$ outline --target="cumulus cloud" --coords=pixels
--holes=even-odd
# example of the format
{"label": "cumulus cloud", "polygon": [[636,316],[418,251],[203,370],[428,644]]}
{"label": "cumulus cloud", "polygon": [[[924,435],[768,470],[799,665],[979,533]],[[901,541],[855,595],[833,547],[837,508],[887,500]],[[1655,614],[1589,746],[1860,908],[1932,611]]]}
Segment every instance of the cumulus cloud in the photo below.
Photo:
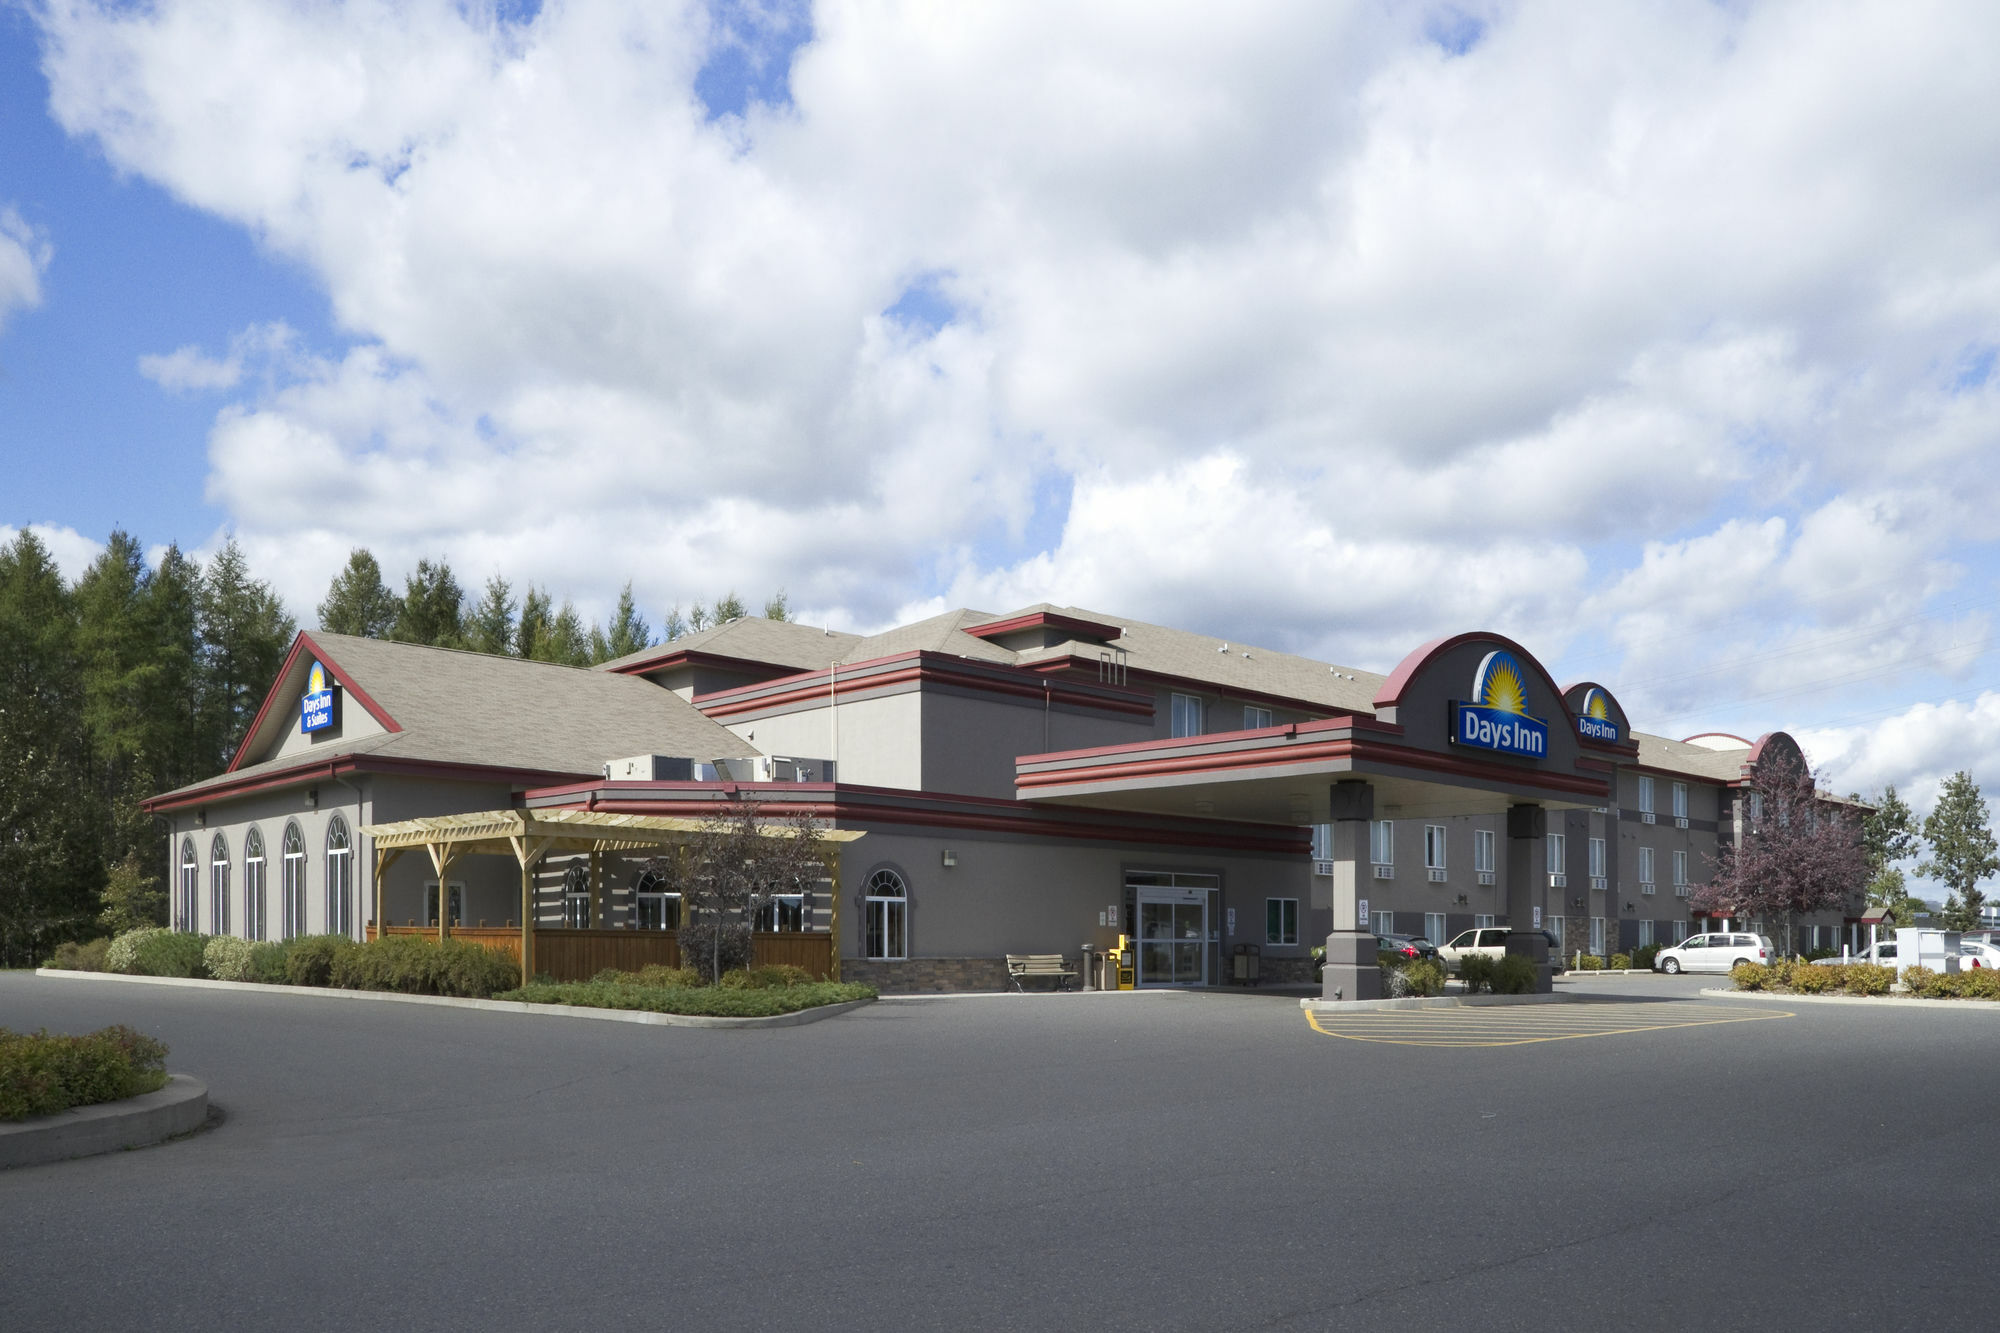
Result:
{"label": "cumulus cloud", "polygon": [[[79,577],[103,549],[102,543],[85,536],[68,526],[31,522],[25,526],[48,549],[50,556],[64,577],[72,581]],[[0,546],[9,545],[18,540],[23,528],[0,523]]]}
{"label": "cumulus cloud", "polygon": [[[211,436],[209,494],[297,607],[309,608],[356,541],[395,565],[444,550],[466,574],[536,577],[602,608],[628,573],[648,603],[784,585],[805,612],[860,629],[942,602],[1073,601],[1380,669],[1430,633],[1488,624],[1588,667],[1661,717],[1709,709],[1730,690],[1776,716],[1841,695],[1814,658],[1831,641],[1871,683],[1965,679],[1987,652],[1983,621],[1935,612],[1997,537],[2000,327],[2000,89],[1968,54],[2000,43],[2000,12],[1951,4],[1516,4],[1447,24],[1418,8],[1299,0],[1229,14],[1123,5],[898,6],[832,0],[764,22],[719,21],[699,3],[549,6],[518,22],[489,7],[438,3],[265,6],[170,0],[140,9],[70,0],[40,10],[54,115],[125,169],[249,230],[322,283],[348,346],[167,352],[141,367],[165,387],[232,392]],[[749,70],[718,103],[721,69]]]}
{"label": "cumulus cloud", "polygon": [[25,222],[14,209],[0,206],[0,328],[4,328],[7,318],[18,309],[37,307],[41,300],[40,278],[51,258],[52,250],[45,237]]}

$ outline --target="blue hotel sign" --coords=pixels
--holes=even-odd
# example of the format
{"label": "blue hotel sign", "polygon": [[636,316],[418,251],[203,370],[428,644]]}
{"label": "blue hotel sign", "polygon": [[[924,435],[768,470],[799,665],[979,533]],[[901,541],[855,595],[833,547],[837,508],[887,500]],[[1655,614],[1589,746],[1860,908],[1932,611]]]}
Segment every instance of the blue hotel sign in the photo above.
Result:
{"label": "blue hotel sign", "polygon": [[1548,733],[1546,721],[1527,715],[1526,672],[1509,652],[1497,650],[1486,655],[1475,673],[1471,701],[1454,701],[1452,708],[1452,741],[1457,744],[1535,759],[1547,757]]}
{"label": "blue hotel sign", "polygon": [[315,661],[309,674],[308,688],[301,701],[301,733],[312,733],[334,726],[337,720],[337,691],[328,684],[323,665]]}
{"label": "blue hotel sign", "polygon": [[1594,686],[1586,692],[1582,710],[1577,719],[1579,734],[1588,739],[1617,743],[1621,738],[1621,729],[1611,715],[1608,698],[1602,689]]}

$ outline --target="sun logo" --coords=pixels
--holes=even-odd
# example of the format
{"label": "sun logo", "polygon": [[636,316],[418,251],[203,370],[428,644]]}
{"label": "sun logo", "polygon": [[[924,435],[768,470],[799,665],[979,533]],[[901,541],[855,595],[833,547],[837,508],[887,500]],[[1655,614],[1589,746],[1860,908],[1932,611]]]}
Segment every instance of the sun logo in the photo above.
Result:
{"label": "sun logo", "polygon": [[1528,695],[1525,672],[1511,653],[1496,649],[1482,660],[1474,679],[1473,690],[1476,703],[1483,707],[1514,714],[1526,714]]}
{"label": "sun logo", "polygon": [[308,687],[308,693],[317,694],[323,692],[327,689],[325,671],[323,665],[315,661],[309,672]]}
{"label": "sun logo", "polygon": [[1593,687],[1587,693],[1585,702],[1584,715],[1590,718],[1608,722],[1611,718],[1607,697],[1601,689]]}

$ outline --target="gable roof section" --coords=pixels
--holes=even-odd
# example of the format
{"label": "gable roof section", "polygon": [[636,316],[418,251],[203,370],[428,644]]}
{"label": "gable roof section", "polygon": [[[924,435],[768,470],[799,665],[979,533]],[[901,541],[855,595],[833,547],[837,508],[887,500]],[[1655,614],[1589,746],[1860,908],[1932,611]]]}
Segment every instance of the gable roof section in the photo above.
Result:
{"label": "gable roof section", "polygon": [[[387,764],[518,772],[540,776],[597,774],[609,758],[654,752],[705,760],[751,756],[759,751],[670,692],[634,676],[351,636],[301,633],[228,773],[154,797],[149,806],[203,791],[273,778],[293,769],[317,769],[344,755]],[[348,739],[334,738],[281,758],[269,758],[295,715],[293,704],[316,657],[390,733]]]}

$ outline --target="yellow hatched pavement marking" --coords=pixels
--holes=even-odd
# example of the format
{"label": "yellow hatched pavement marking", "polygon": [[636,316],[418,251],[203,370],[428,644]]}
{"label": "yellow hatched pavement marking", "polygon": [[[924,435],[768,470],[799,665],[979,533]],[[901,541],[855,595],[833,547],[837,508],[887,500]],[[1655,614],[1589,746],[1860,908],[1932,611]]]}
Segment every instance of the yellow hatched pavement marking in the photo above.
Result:
{"label": "yellow hatched pavement marking", "polygon": [[1369,1043],[1456,1048],[1504,1046],[1796,1017],[1791,1011],[1721,1004],[1667,1002],[1640,1004],[1571,1004],[1529,1007],[1451,1008],[1363,1011],[1346,1015],[1305,1011],[1310,1026],[1322,1035]]}

